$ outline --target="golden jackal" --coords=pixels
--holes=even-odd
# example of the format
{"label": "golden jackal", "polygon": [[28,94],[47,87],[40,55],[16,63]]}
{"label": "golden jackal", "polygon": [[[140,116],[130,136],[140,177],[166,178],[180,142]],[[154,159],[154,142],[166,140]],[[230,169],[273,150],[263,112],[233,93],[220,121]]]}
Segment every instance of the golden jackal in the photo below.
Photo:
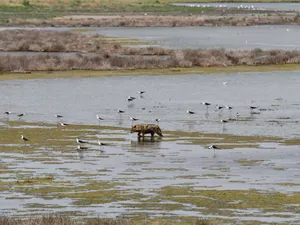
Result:
{"label": "golden jackal", "polygon": [[131,133],[136,132],[138,132],[138,136],[141,137],[141,136],[144,137],[144,135],[150,133],[152,138],[156,132],[159,136],[163,136],[161,130],[159,126],[154,124],[137,124],[131,127]]}

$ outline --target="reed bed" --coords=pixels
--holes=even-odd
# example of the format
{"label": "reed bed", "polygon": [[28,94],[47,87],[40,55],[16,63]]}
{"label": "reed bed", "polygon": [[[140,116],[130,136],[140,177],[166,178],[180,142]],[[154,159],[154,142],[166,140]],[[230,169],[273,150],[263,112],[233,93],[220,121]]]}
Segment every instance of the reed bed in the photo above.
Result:
{"label": "reed bed", "polygon": [[251,50],[199,49],[194,50],[188,49],[179,50],[177,49],[168,49],[157,47],[148,47],[144,48],[132,47],[127,47],[113,42],[109,43],[103,36],[97,35],[87,35],[71,32],[14,30],[0,31],[0,49],[3,51],[23,51],[46,52],[56,52],[60,53],[71,52],[76,52],[70,55],[58,54],[55,55],[51,54],[22,55],[17,56],[5,55],[0,56],[0,71],[54,71],[77,70],[105,70],[128,69],[142,69],[163,68],[186,67],[210,67],[217,66],[222,67],[240,65],[268,65],[300,63],[300,51],[271,50],[265,51],[258,49]]}
{"label": "reed bed", "polygon": [[[81,218],[74,219],[68,216],[57,214],[47,214],[45,215],[28,217],[24,219],[20,219],[8,217],[4,216],[0,217],[0,225],[167,225],[176,224],[176,222],[167,222],[164,220],[161,221],[157,220],[143,220],[123,219],[101,218],[91,218],[79,219]],[[211,225],[216,224],[204,219],[199,218],[194,220],[195,221],[189,224],[201,225]]]}

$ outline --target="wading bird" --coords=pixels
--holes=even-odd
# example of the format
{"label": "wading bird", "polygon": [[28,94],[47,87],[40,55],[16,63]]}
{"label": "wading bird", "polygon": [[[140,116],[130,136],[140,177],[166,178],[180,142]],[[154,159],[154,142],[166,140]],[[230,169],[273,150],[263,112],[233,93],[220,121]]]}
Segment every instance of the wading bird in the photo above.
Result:
{"label": "wading bird", "polygon": [[80,144],[89,143],[86,141],[84,141],[77,138],[76,141],[79,145]]}
{"label": "wading bird", "polygon": [[127,101],[130,102],[136,99],[135,97],[129,96],[128,95]]}
{"label": "wading bird", "polygon": [[17,115],[19,118],[20,120],[21,117],[25,116],[26,113],[22,113]]}
{"label": "wading bird", "polygon": [[63,116],[58,114],[55,114],[54,113],[55,117],[59,119],[59,118],[63,118]]}
{"label": "wading bird", "polygon": [[220,149],[215,145],[210,145],[208,148],[214,151],[214,157],[215,155],[215,150],[218,149]]}
{"label": "wading bird", "polygon": [[195,114],[195,112],[187,110],[187,114],[191,115]]}
{"label": "wading bird", "polygon": [[62,127],[67,127],[69,124],[61,122],[62,123],[60,123]]}
{"label": "wading bird", "polygon": [[212,104],[207,102],[202,102],[203,106],[204,104],[208,110],[208,107]]}
{"label": "wading bird", "polygon": [[77,145],[77,150],[87,150],[88,148],[88,147]]}
{"label": "wading bird", "polygon": [[28,139],[22,135],[21,134],[21,138],[24,142],[24,143],[26,147],[26,142],[28,142],[30,140]]}

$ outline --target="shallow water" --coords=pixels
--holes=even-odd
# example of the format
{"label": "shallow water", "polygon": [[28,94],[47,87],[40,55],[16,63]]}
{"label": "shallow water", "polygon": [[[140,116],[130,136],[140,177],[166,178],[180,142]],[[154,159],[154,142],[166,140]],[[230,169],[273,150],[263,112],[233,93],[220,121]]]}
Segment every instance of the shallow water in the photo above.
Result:
{"label": "shallow water", "polygon": [[249,9],[254,10],[264,10],[293,11],[300,11],[300,4],[298,3],[290,3],[292,2],[280,3],[271,2],[265,3],[258,2],[248,3],[244,2],[226,3],[222,2],[224,3],[173,3],[171,4],[179,6],[198,7],[206,7],[227,8]]}
{"label": "shallow water", "polygon": [[[297,96],[290,93],[297,93],[300,86],[299,70],[285,72],[247,73],[207,75],[147,76],[109,76],[89,78],[68,78],[0,81],[0,105],[3,111],[12,111],[9,120],[18,120],[17,113],[28,113],[22,119],[26,121],[57,122],[54,113],[63,115],[63,121],[68,123],[97,125],[96,113],[105,119],[100,121],[101,125],[130,127],[132,122],[129,117],[138,118],[140,123],[155,123],[154,118],[161,118],[160,124],[163,129],[168,130],[199,131],[217,133],[223,133],[243,135],[259,135],[276,136],[289,138],[294,137],[299,137],[300,133],[299,123],[300,113],[300,102]],[[230,111],[226,108],[216,111],[216,105],[229,105],[234,108]],[[235,119],[225,124],[220,123],[220,119]],[[128,96],[136,96],[135,100],[131,102],[126,101]],[[202,101],[210,102],[212,104],[207,110]],[[136,92],[142,89],[146,92],[142,97]],[[126,110],[124,114],[120,115],[116,113],[118,109]],[[195,111],[195,115],[187,115],[186,110]],[[257,106],[257,110],[250,111],[249,106]],[[6,119],[6,115],[1,114],[0,118]],[[240,116],[236,117],[237,112]]]}
{"label": "shallow water", "polygon": [[[84,30],[88,33],[99,33],[100,35],[104,35],[118,37],[123,37],[136,38],[142,41],[148,41],[153,45],[177,49],[189,48],[194,49],[203,48],[207,49],[214,48],[239,49],[250,49],[259,48],[267,50],[272,49],[284,49],[291,50],[300,49],[300,26],[294,25],[274,25],[270,26],[259,26],[239,27],[235,26],[225,27],[160,27],[134,28],[104,28],[88,28]],[[28,29],[55,30],[59,31],[76,30],[76,28],[48,28],[19,28],[22,29]],[[11,29],[20,29],[16,27],[10,28],[0,28],[0,30]]]}
{"label": "shallow water", "polygon": [[[276,136],[288,138],[299,137],[300,102],[296,94],[300,85],[299,71],[283,72],[222,74],[213,75],[139,76],[110,76],[87,78],[44,79],[0,81],[0,109],[14,112],[8,117],[1,115],[2,129],[10,129],[5,126],[7,120],[11,121],[18,120],[17,113],[28,113],[20,120],[27,121],[57,123],[54,113],[63,115],[63,121],[72,124],[97,125],[96,113],[105,119],[100,124],[128,128],[132,125],[129,116],[138,118],[140,123],[154,123],[154,118],[161,118],[160,125],[163,131],[167,130],[190,131],[217,133],[211,137],[213,143],[219,139],[219,134],[255,135]],[[271,192],[291,193],[299,191],[299,179],[300,165],[298,161],[300,154],[298,146],[285,146],[278,143],[253,143],[259,147],[247,148],[237,138],[234,148],[216,150],[215,154],[207,148],[207,144],[193,144],[193,141],[203,138],[186,136],[177,138],[168,133],[161,139],[139,141],[134,134],[120,128],[113,130],[104,128],[95,137],[92,133],[96,128],[82,129],[80,138],[89,140],[88,151],[77,151],[75,137],[68,137],[66,145],[36,146],[29,130],[39,126],[24,125],[26,134],[32,141],[24,148],[20,139],[14,143],[1,145],[1,165],[4,169],[0,175],[0,181],[15,182],[24,178],[53,176],[57,183],[50,184],[55,186],[64,185],[77,187],[93,181],[114,181],[123,183],[113,188],[122,192],[139,193],[149,198],[156,196],[156,191],[166,186],[186,186],[207,190],[257,190]],[[59,198],[53,193],[27,193],[26,188],[45,187],[44,183],[31,185],[30,184],[16,185],[8,190],[0,192],[0,211],[8,215],[19,216],[47,212],[60,212],[75,211],[71,215],[84,216],[100,216],[111,217],[139,213],[146,213],[154,216],[199,216],[209,218],[227,218],[237,220],[255,220],[267,222],[282,222],[299,223],[299,216],[292,212],[286,211],[279,213],[268,214],[261,209],[234,210],[232,215],[205,212],[191,204],[185,204],[179,209],[151,209],[138,205],[143,198],[134,200],[121,200],[100,204],[76,204],[77,198]],[[233,107],[231,114],[227,109],[215,111],[215,104],[223,105],[227,104]],[[240,117],[224,125],[220,123],[220,119],[236,118],[235,113],[240,112]],[[214,105],[207,109],[202,105],[202,101],[208,101]],[[97,146],[97,139],[103,140],[110,146]],[[249,105],[258,107],[254,112],[261,114],[250,114]],[[127,103],[128,95],[137,97],[133,102]],[[186,110],[192,110],[197,113],[191,116],[187,115]],[[18,152],[12,153],[4,147],[15,148]],[[118,108],[126,111],[121,117],[117,112]],[[147,91],[143,96],[139,96],[138,90]],[[44,129],[49,130],[54,126],[46,125]],[[19,129],[20,125],[16,124],[14,128]],[[160,202],[166,204],[171,202]]]}

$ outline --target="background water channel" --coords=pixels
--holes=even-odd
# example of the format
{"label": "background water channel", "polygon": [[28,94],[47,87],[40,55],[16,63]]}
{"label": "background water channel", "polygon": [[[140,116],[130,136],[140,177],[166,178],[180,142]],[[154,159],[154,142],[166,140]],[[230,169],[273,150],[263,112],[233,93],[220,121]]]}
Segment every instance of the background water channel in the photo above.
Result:
{"label": "background water channel", "polygon": [[[300,48],[300,26],[294,25],[275,25],[269,26],[258,26],[240,27],[236,26],[222,27],[159,27],[133,28],[86,28],[85,33],[91,33],[122,38],[136,38],[142,41],[149,41],[151,44],[169,48],[182,49],[188,48],[195,49],[202,48],[206,49],[215,48],[238,49],[249,49],[260,48],[265,50],[276,49],[296,50]],[[76,30],[76,28],[19,28],[22,29],[39,29],[63,31],[70,30]],[[0,28],[0,30],[11,29],[20,29],[16,27],[11,28]]]}

